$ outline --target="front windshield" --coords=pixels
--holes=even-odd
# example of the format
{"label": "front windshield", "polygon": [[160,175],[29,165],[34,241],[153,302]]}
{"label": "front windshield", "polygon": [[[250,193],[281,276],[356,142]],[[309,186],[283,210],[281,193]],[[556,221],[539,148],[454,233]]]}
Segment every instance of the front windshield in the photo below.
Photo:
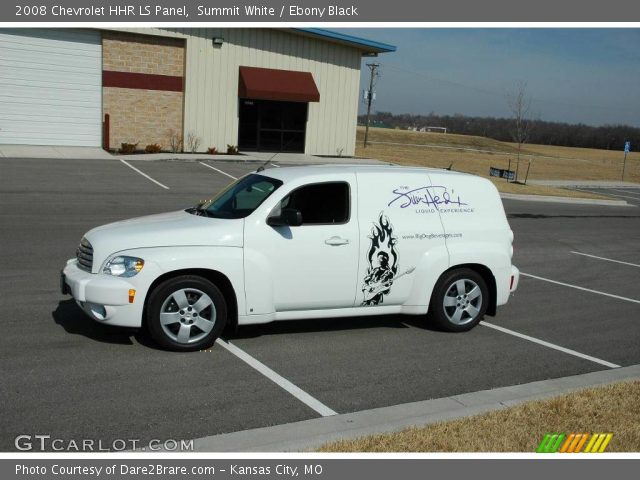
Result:
{"label": "front windshield", "polygon": [[219,193],[211,199],[191,209],[186,210],[191,213],[215,218],[234,219],[243,218],[249,215],[257,208],[278,188],[284,183],[282,181],[261,175],[255,174],[251,174],[237,180]]}

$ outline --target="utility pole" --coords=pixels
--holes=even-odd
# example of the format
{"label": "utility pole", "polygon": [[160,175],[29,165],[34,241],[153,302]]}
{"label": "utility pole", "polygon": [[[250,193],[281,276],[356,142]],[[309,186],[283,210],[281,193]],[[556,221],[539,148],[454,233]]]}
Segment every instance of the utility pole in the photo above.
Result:
{"label": "utility pole", "polygon": [[364,140],[364,148],[367,148],[368,132],[369,132],[370,116],[371,107],[373,99],[373,95],[374,79],[376,75],[376,71],[380,64],[378,63],[368,63],[367,66],[370,70],[370,81],[367,98],[367,105],[366,126]]}

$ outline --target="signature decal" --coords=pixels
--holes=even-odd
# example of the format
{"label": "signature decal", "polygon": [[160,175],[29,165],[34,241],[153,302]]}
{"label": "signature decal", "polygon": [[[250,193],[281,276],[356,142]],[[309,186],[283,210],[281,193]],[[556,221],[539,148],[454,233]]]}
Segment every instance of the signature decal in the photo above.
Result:
{"label": "signature decal", "polygon": [[462,201],[460,195],[454,195],[452,190],[451,193],[446,186],[427,186],[419,187],[411,190],[407,187],[402,187],[394,189],[392,193],[397,196],[388,203],[389,208],[395,204],[403,209],[416,205],[426,205],[437,209],[442,206],[467,206],[468,204]]}
{"label": "signature decal", "polygon": [[374,306],[383,303],[384,296],[390,293],[394,281],[403,276],[413,272],[415,267],[398,274],[399,264],[399,255],[396,248],[397,238],[393,232],[393,228],[388,218],[381,212],[377,223],[374,223],[370,236],[370,247],[367,253],[368,268],[362,284],[363,300],[361,306]]}

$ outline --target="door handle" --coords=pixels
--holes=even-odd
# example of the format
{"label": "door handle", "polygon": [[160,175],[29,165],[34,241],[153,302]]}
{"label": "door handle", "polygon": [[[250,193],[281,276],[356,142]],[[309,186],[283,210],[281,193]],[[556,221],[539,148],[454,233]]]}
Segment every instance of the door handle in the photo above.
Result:
{"label": "door handle", "polygon": [[333,246],[337,246],[349,244],[349,240],[347,239],[336,236],[334,236],[330,238],[325,240],[325,244]]}

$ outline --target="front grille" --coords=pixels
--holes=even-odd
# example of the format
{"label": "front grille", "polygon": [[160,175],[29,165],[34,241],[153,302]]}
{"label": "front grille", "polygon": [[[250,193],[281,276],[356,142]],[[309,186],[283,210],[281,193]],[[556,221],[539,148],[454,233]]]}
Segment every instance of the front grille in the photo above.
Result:
{"label": "front grille", "polygon": [[86,271],[91,272],[93,264],[93,248],[91,244],[87,239],[83,237],[76,251],[76,257],[78,261],[78,267]]}

